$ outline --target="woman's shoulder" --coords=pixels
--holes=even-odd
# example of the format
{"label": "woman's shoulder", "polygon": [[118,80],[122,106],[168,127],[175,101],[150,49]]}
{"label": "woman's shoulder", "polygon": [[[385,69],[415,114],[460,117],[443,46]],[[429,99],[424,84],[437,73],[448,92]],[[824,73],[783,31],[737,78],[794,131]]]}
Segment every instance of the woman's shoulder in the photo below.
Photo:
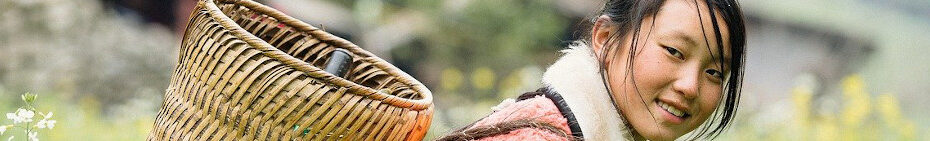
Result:
{"label": "woman's shoulder", "polygon": [[[510,99],[504,100],[500,105],[493,107],[493,113],[469,126],[458,135],[455,134],[445,137],[454,140],[464,139],[471,140],[475,139],[480,140],[573,140],[567,119],[562,115],[557,106],[551,99],[541,95],[537,95],[530,97],[523,95],[520,100]],[[454,139],[448,137],[462,136],[462,138]]]}
{"label": "woman's shoulder", "polygon": [[527,119],[549,123],[561,128],[563,127],[567,132],[568,130],[567,118],[563,117],[555,103],[552,100],[541,95],[539,95],[531,98],[520,100],[509,99],[505,100],[499,105],[492,108],[494,112],[490,115],[475,123],[474,126],[479,126],[490,125],[506,121],[511,121],[516,120]]}
{"label": "woman's shoulder", "polygon": [[547,88],[542,88],[536,91],[524,93],[515,99],[509,99],[505,100],[498,105],[492,108],[493,112],[489,115],[461,129],[443,137],[437,140],[445,141],[448,140],[580,140],[582,136],[575,117],[568,108],[564,100],[560,95],[551,91]]}

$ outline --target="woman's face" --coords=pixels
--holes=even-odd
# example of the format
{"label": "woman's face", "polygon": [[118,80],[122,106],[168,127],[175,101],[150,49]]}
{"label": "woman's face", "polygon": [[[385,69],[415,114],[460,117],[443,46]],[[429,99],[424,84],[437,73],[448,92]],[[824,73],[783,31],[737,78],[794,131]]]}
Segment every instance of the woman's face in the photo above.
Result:
{"label": "woman's face", "polygon": [[[608,80],[614,99],[622,114],[640,137],[652,140],[673,140],[693,130],[703,123],[714,111],[722,97],[722,84],[727,73],[723,65],[728,63],[719,61],[720,51],[717,44],[707,5],[684,0],[671,0],[664,3],[655,17],[645,17],[639,35],[625,34],[617,44],[604,44],[611,32],[616,32],[616,26],[609,23],[609,17],[603,16],[599,18],[592,32],[593,46],[599,56],[603,55],[600,49],[606,45],[613,45],[617,50],[609,52],[605,60]],[[717,15],[717,20],[725,48],[729,48],[727,29],[722,18]],[[630,69],[628,64],[632,36],[638,36],[637,45]],[[729,52],[723,52],[725,57],[729,57]]]}

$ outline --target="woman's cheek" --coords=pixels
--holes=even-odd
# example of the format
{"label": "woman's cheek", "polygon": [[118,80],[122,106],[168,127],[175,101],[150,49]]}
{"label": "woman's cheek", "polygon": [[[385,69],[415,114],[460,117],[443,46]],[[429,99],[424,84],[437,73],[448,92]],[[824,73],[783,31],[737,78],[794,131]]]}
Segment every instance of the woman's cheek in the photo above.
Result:
{"label": "woman's cheek", "polygon": [[652,87],[649,89],[656,89],[653,91],[658,91],[666,85],[671,83],[677,75],[674,75],[677,71],[676,63],[668,59],[667,56],[658,50],[649,50],[643,52],[644,54],[640,55],[635,62],[634,75],[640,79],[637,79],[637,83],[643,83],[641,84],[636,84],[642,86],[647,86]]}
{"label": "woman's cheek", "polygon": [[711,86],[703,88],[708,91],[702,92],[708,95],[701,95],[697,105],[700,106],[701,111],[701,115],[702,119],[700,120],[705,120],[714,112],[718,105],[721,99],[722,95],[722,91],[719,85],[715,85],[717,86]]}

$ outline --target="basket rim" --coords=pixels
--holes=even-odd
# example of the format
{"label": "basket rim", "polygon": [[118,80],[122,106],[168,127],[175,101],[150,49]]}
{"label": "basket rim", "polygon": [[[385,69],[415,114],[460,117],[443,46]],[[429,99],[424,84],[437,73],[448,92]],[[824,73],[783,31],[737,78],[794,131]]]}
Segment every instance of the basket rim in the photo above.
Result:
{"label": "basket rim", "polygon": [[381,58],[342,38],[331,34],[320,29],[284,14],[277,10],[254,1],[248,0],[218,0],[219,2],[241,6],[260,14],[267,15],[292,28],[307,35],[311,36],[328,43],[335,47],[345,49],[355,54],[364,58],[371,58],[369,63],[385,72],[398,78],[399,82],[407,85],[420,95],[422,99],[409,99],[387,94],[382,92],[325,72],[321,69],[294,57],[282,51],[263,40],[253,35],[237,24],[233,20],[220,10],[217,4],[212,0],[199,0],[198,5],[204,8],[202,12],[208,12],[209,17],[220,23],[220,25],[229,30],[232,35],[237,37],[244,41],[251,46],[257,48],[261,53],[274,59],[282,62],[298,71],[302,71],[311,77],[326,81],[334,85],[347,88],[349,92],[361,95],[374,100],[378,100],[393,106],[420,111],[428,109],[432,107],[432,92],[420,82],[408,74],[402,71]]}

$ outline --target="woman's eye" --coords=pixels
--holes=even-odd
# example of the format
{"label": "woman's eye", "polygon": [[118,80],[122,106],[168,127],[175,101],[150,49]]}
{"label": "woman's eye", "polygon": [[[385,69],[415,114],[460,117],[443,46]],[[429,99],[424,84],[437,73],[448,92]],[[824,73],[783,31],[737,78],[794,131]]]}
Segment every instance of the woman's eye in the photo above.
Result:
{"label": "woman's eye", "polygon": [[664,48],[665,49],[673,56],[680,59],[683,59],[682,53],[677,49],[676,48],[668,47],[663,46]]}
{"label": "woman's eye", "polygon": [[709,69],[704,72],[716,78],[718,78],[722,79],[723,77],[723,76],[722,72],[719,71],[715,69]]}

